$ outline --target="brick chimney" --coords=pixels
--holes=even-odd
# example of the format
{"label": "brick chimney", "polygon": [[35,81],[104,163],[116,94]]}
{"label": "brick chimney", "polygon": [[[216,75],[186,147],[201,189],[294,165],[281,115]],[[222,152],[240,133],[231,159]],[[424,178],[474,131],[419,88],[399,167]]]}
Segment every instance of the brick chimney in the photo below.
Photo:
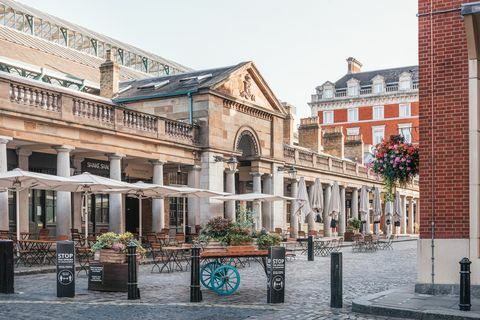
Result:
{"label": "brick chimney", "polygon": [[284,118],[283,129],[283,143],[289,145],[293,145],[294,143],[294,127],[295,115],[296,111],[294,106],[286,102],[282,102],[282,104],[286,110],[287,111],[287,115],[285,119]]}
{"label": "brick chimney", "polygon": [[119,66],[114,62],[113,62],[111,50],[106,50],[106,61],[100,65],[100,96],[107,98],[111,98],[117,94],[119,90]]}
{"label": "brick chimney", "polygon": [[344,158],[344,142],[343,127],[339,126],[340,127],[333,127],[327,128],[323,130],[322,142],[323,146],[323,152],[340,158]]}
{"label": "brick chimney", "polygon": [[362,64],[361,62],[356,59],[352,57],[350,57],[347,59],[348,67],[348,74],[357,73],[361,72]]}
{"label": "brick chimney", "polygon": [[321,144],[321,138],[322,132],[318,117],[308,118],[300,119],[301,123],[298,129],[299,141],[299,146],[311,149],[313,151],[318,153],[321,152],[322,145]]}
{"label": "brick chimney", "polygon": [[363,165],[364,163],[363,159],[364,155],[364,147],[363,138],[361,134],[357,135],[348,135],[345,137],[344,150],[344,154],[345,158],[349,159]]}

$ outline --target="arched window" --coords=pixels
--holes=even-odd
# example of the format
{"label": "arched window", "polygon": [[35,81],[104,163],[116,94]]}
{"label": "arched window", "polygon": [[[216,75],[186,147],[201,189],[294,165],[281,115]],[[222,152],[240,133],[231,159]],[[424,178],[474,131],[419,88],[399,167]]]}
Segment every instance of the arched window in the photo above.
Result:
{"label": "arched window", "polygon": [[236,151],[238,151],[242,153],[242,157],[249,157],[258,156],[259,154],[259,150],[257,141],[253,133],[249,130],[243,130],[238,136],[236,144]]}

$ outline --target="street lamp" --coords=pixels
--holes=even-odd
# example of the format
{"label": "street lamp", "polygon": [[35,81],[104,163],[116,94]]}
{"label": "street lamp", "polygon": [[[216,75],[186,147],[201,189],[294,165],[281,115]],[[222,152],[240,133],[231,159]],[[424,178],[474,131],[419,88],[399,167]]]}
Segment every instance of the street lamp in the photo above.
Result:
{"label": "street lamp", "polygon": [[289,168],[288,173],[290,177],[292,180],[295,179],[296,179],[297,173],[297,171],[293,165],[292,165],[290,169]]}
{"label": "street lamp", "polygon": [[238,161],[235,156],[231,156],[226,162],[228,166],[229,170],[235,172],[237,169],[238,165]]}

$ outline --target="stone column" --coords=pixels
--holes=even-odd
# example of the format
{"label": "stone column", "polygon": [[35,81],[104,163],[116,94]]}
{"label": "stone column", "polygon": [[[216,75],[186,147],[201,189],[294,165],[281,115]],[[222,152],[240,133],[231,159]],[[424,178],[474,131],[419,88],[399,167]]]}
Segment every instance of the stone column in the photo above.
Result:
{"label": "stone column", "polygon": [[[224,156],[220,153],[208,152],[202,152],[201,157],[200,188],[205,189],[222,192],[224,191],[224,163],[220,161],[217,162],[214,160],[216,156]],[[200,201],[200,223],[203,227],[212,217],[224,217],[224,202],[222,201],[209,198],[202,198]]]}
{"label": "stone column", "polygon": [[[164,199],[152,199],[152,232],[161,232],[162,229],[165,228]],[[157,160],[153,160],[149,162],[152,164],[153,169],[152,184],[163,185],[163,168],[164,162]]]}
{"label": "stone column", "polygon": [[415,201],[415,220],[416,226],[415,233],[418,234],[419,234],[420,220],[420,202],[419,198],[416,198]]}
{"label": "stone column", "polygon": [[354,218],[360,219],[358,209],[358,190],[356,187],[352,190],[352,194],[351,211],[351,217]]}
{"label": "stone column", "polygon": [[325,187],[324,192],[324,199],[323,218],[324,236],[326,237],[330,237],[331,235],[331,227],[330,229],[331,218],[328,212],[329,203],[330,203],[331,192],[332,186],[329,184]]}
{"label": "stone column", "polygon": [[[296,213],[297,203],[296,201],[292,201],[291,208],[290,229],[290,237],[295,239],[298,238],[298,216]],[[291,197],[294,197],[293,198],[297,197],[298,191],[298,183],[297,179],[291,179]]]}
{"label": "stone column", "polygon": [[413,197],[409,197],[408,200],[408,216],[407,229],[407,233],[410,234],[414,234],[414,226],[413,207]]}
{"label": "stone column", "polygon": [[[253,203],[253,210],[254,214],[255,230],[260,231],[262,227],[262,210],[261,203],[257,201]],[[251,174],[253,178],[253,193],[261,193],[261,173],[257,172],[252,172]]]}
{"label": "stone column", "polygon": [[[20,221],[20,232],[29,232],[30,228],[29,205],[29,190],[27,189],[19,192]],[[18,168],[28,171],[29,169],[29,157],[32,153],[32,151],[27,149],[17,149],[18,161]]]}
{"label": "stone column", "polygon": [[[225,170],[226,180],[226,192],[229,193],[234,194],[236,193],[235,188],[235,171],[229,170]],[[230,220],[234,222],[236,219],[235,205],[235,201],[231,200],[232,201],[226,201],[225,204],[225,218]]]}
{"label": "stone column", "polygon": [[[56,236],[58,237],[62,235],[70,236],[70,229],[72,225],[71,212],[71,192],[58,191],[56,194]],[[52,147],[57,151],[57,175],[64,177],[70,177],[70,152],[75,148],[68,146],[61,145],[63,146],[56,146]]]}
{"label": "stone column", "polygon": [[406,226],[407,218],[406,201],[406,197],[405,195],[401,195],[401,204],[402,216],[400,220],[400,234],[406,234]]}
{"label": "stone column", "polygon": [[[72,228],[78,229],[83,235],[85,231],[82,231],[82,210],[83,192],[74,192],[73,195],[73,215]],[[77,157],[73,156],[72,160],[73,166],[75,170],[74,175],[81,174],[82,170],[81,165],[84,160],[85,159],[81,157]],[[95,214],[95,212],[91,212],[90,214]],[[89,219],[88,223],[91,221]]]}
{"label": "stone column", "polygon": [[[9,230],[9,223],[8,200],[8,192],[6,191],[4,192],[0,192],[0,230]],[[0,136],[0,173],[4,173],[8,171],[7,160],[7,143],[12,140],[12,137]]]}
{"label": "stone column", "polygon": [[[124,233],[124,222],[123,205],[122,194],[109,194],[109,231],[119,233]],[[116,180],[121,180],[121,160],[124,156],[120,154],[107,154],[108,158],[110,162],[110,178]]]}
{"label": "stone column", "polygon": [[[273,231],[272,216],[272,212],[273,202],[263,202],[262,205],[262,227],[263,227],[268,231]],[[263,192],[266,194],[273,194],[273,187],[272,183],[273,179],[272,178],[272,174],[266,174],[262,177],[264,177],[263,182],[264,188]]]}
{"label": "stone column", "polygon": [[346,214],[345,195],[346,191],[344,186],[340,186],[340,199],[341,203],[340,210],[338,225],[339,223],[338,230],[339,236],[343,236],[345,232],[346,228]]}
{"label": "stone column", "polygon": [[[284,208],[285,208],[285,201],[276,201],[272,203],[271,219],[272,229],[279,228],[286,229],[286,216]],[[283,167],[278,164],[272,164],[272,190],[274,195],[280,196],[284,196],[284,174]],[[282,170],[278,170],[281,166]]]}
{"label": "stone column", "polygon": [[[187,199],[188,201],[188,213],[189,211],[188,219],[188,223],[192,228],[192,232],[195,231],[195,226],[200,224],[200,199],[191,197]],[[188,172],[188,186],[195,188],[200,188],[200,173],[201,167],[197,165],[193,165]]]}

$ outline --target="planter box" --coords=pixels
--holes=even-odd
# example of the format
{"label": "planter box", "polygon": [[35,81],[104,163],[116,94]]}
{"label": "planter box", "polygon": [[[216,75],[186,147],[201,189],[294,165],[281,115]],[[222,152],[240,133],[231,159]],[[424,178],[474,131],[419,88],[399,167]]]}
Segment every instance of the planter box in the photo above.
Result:
{"label": "planter box", "polygon": [[357,232],[351,231],[346,231],[344,234],[344,241],[354,242],[352,241],[354,241],[354,237]]}
{"label": "planter box", "polygon": [[88,290],[98,291],[121,292],[127,292],[128,272],[128,264],[124,263],[90,263],[89,272],[88,286]]}
{"label": "planter box", "polygon": [[117,263],[119,264],[126,263],[127,259],[125,253],[115,251],[111,249],[101,249],[100,252],[100,262],[103,263],[113,263],[113,264]]}

